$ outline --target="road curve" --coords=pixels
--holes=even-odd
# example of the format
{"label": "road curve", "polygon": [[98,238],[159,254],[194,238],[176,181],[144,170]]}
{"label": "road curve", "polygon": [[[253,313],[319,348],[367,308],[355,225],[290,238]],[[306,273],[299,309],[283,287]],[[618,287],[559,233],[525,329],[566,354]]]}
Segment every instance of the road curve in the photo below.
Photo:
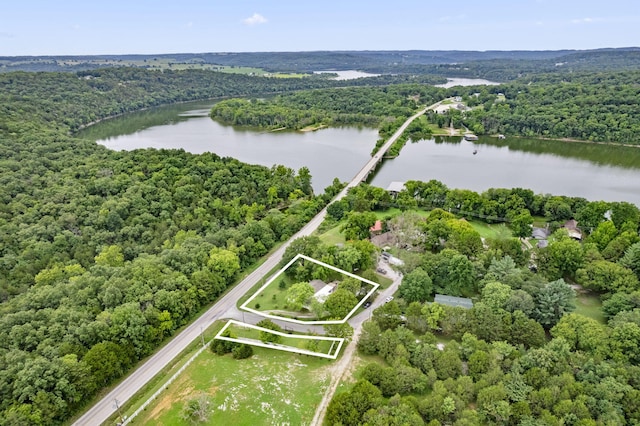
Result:
{"label": "road curve", "polygon": [[[300,237],[309,235],[319,227],[327,213],[324,207],[320,212],[278,249],[261,265],[221,298],[208,310],[157,352],[73,423],[74,426],[89,426],[100,425],[116,412],[117,408],[116,403],[121,406],[127,401],[167,365],[194,340],[199,337],[202,331],[210,326],[217,320],[224,317],[225,313],[235,307],[237,301],[265,275],[278,264],[286,249],[292,241]],[[349,188],[356,186],[365,179],[376,166],[382,156],[416,118],[440,104],[438,102],[413,115],[404,123],[354,177],[344,189],[333,200],[338,200],[345,196]]]}

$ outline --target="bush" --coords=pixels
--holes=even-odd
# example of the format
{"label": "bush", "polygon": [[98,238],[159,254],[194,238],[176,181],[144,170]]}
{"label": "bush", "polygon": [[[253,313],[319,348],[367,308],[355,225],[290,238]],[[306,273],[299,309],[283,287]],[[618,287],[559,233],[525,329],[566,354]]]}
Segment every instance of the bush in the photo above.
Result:
{"label": "bush", "polygon": [[232,350],[232,355],[234,359],[245,359],[250,357],[254,354],[253,349],[250,345],[243,344],[241,344],[237,346]]}

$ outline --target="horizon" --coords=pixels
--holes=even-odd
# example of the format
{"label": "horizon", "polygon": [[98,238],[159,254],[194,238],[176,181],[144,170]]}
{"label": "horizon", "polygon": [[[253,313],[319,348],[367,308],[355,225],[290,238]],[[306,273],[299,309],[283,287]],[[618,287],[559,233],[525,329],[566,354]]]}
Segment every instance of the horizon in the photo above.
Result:
{"label": "horizon", "polygon": [[525,0],[521,2],[495,0],[482,4],[469,0],[460,0],[453,6],[439,3],[427,4],[418,0],[409,0],[393,5],[377,0],[347,3],[329,0],[320,4],[284,0],[270,5],[256,0],[244,0],[231,4],[201,0],[192,0],[188,6],[162,1],[153,2],[146,0],[135,2],[115,0],[107,4],[89,4],[75,0],[53,3],[42,0],[24,0],[6,5],[0,18],[0,56],[64,56],[151,55],[189,53],[255,53],[363,51],[545,51],[614,49],[640,45],[640,14],[627,13],[638,9],[632,0],[612,0],[606,3],[590,0],[580,1]]}
{"label": "horizon", "polygon": [[596,51],[632,50],[640,50],[640,45],[636,46],[608,47],[577,49],[565,48],[567,49],[512,49],[508,50],[500,49],[473,50],[463,49],[371,49],[349,50],[326,50],[272,51],[206,51],[192,52],[186,51],[142,53],[111,53],[89,54],[54,54],[32,55],[0,55],[0,57],[10,58],[21,57],[82,57],[93,56],[97,57],[106,56],[153,56],[182,55],[219,54],[259,54],[266,53],[270,54],[297,53],[301,54],[306,53],[350,53],[373,52],[477,52],[481,53],[494,52],[588,52]]}

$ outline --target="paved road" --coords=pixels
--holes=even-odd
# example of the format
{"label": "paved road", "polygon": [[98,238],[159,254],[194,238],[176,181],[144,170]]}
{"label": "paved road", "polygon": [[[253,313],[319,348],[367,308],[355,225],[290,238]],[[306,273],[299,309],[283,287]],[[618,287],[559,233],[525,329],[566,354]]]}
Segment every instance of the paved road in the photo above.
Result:
{"label": "paved road", "polygon": [[[226,312],[233,312],[237,301],[267,273],[278,264],[288,246],[293,240],[303,236],[307,236],[317,229],[324,219],[326,212],[326,207],[277,250],[259,267],[245,278],[224,296],[204,314],[176,336],[164,347],[157,352],[75,422],[73,426],[92,426],[99,425],[106,421],[117,409],[115,402],[117,400],[120,406],[127,401],[168,364],[207,328],[217,320],[225,317]],[[440,102],[428,107],[409,118],[365,165],[345,188],[336,196],[335,201],[345,196],[349,188],[356,186],[366,178],[371,170],[375,168],[381,157],[406,129],[412,121],[427,111],[438,106]],[[288,327],[293,328],[289,323]]]}

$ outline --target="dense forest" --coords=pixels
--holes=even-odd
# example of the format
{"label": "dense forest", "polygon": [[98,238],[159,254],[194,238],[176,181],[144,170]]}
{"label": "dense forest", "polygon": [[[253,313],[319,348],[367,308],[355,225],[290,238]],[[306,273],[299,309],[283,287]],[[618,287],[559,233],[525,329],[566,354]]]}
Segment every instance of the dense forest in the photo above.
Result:
{"label": "dense forest", "polygon": [[118,378],[235,281],[238,273],[306,223],[341,186],[338,182],[324,195],[313,195],[308,169],[295,171],[282,166],[252,166],[212,154],[193,155],[183,151],[149,150],[114,152],[72,135],[72,131],[96,120],[161,103],[246,93],[271,93],[328,83],[320,80],[253,78],[198,71],[162,72],[128,69],[109,69],[70,74],[40,73],[11,73],[0,76],[0,311],[0,424],[56,425],[68,418],[96,392]]}
{"label": "dense forest", "polygon": [[[365,358],[356,373],[357,382],[332,398],[325,421],[329,425],[566,425],[631,425],[640,423],[640,359],[636,350],[640,345],[640,209],[628,203],[608,203],[569,197],[536,195],[525,189],[490,189],[480,194],[473,191],[450,189],[438,181],[410,181],[395,199],[382,189],[364,185],[351,189],[346,198],[329,206],[330,226],[338,224],[349,239],[368,238],[368,226],[392,206],[402,211],[384,218],[384,228],[393,234],[388,243],[404,262],[399,268],[405,274],[395,299],[372,311],[372,321],[365,323],[357,344]],[[507,221],[515,236],[530,236],[533,216],[545,218],[550,233],[547,246],[526,251],[518,238],[483,238],[469,221]],[[472,309],[433,303],[435,293],[473,298]],[[565,220],[576,217],[584,235],[581,242],[571,237],[564,227]],[[602,309],[585,309],[585,300],[603,300]],[[431,210],[428,216],[416,212],[421,209]]]}
{"label": "dense forest", "polygon": [[211,109],[211,117],[227,124],[256,127],[270,129],[286,128],[296,130],[311,126],[365,125],[377,128],[384,121],[394,121],[399,118],[407,118],[414,113],[418,105],[435,102],[444,94],[444,90],[424,85],[406,84],[383,87],[350,88],[304,91],[282,95],[267,99],[232,99],[219,102]]}
{"label": "dense forest", "polygon": [[383,88],[367,87],[343,89],[305,91],[259,100],[228,100],[215,105],[210,116],[224,123],[253,126],[269,129],[282,128],[301,129],[307,126],[353,124],[375,125],[381,129],[381,141],[401,125],[417,108],[448,97],[459,96],[469,110],[452,109],[443,114],[429,112],[429,121],[439,127],[464,126],[478,134],[500,134],[530,137],[561,138],[640,145],[640,105],[637,101],[640,91],[637,81],[640,76],[638,70],[624,72],[578,73],[567,75],[544,74],[510,83],[492,86],[472,86],[443,89],[414,84],[391,85]]}
{"label": "dense forest", "polygon": [[[513,135],[579,139],[584,140],[630,144],[640,144],[640,105],[637,100],[640,95],[640,88],[637,83],[640,73],[636,71],[605,73],[579,73],[571,76],[541,75],[529,80],[495,86],[455,91],[464,95],[470,107],[479,107],[460,115],[463,123],[478,133],[494,134],[499,133]],[[505,97],[499,97],[497,93],[502,93]]]}

